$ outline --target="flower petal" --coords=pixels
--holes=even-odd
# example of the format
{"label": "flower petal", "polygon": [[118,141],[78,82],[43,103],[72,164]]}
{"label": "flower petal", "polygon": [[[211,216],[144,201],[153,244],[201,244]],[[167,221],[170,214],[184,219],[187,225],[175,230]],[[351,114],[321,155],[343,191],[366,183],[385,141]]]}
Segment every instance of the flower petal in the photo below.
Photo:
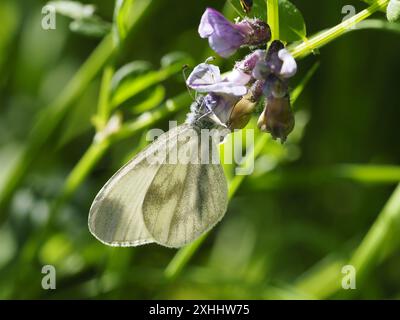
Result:
{"label": "flower petal", "polygon": [[221,82],[206,86],[196,89],[196,91],[201,92],[216,93],[229,95],[236,96],[242,96],[246,94],[248,89],[247,88],[247,87],[243,85],[239,85],[231,82],[225,81]]}
{"label": "flower petal", "polygon": [[230,72],[227,76],[226,78],[228,82],[236,83],[237,84],[241,85],[245,85],[251,80],[252,76],[239,69],[236,69],[236,68]]}
{"label": "flower petal", "polygon": [[214,31],[214,29],[211,23],[210,24],[209,16],[216,10],[210,9],[212,8],[207,8],[203,14],[201,19],[200,24],[198,28],[198,32],[201,38],[206,38],[210,36]]}
{"label": "flower petal", "polygon": [[286,49],[281,49],[278,53],[279,58],[281,59],[283,63],[281,68],[280,75],[285,78],[289,78],[295,75],[297,71],[297,64],[294,58],[293,57]]}
{"label": "flower petal", "polygon": [[206,86],[218,82],[222,81],[219,68],[217,66],[205,63],[202,63],[196,66],[190,75],[187,80],[187,85],[191,88],[197,90],[198,87]]}
{"label": "flower petal", "polygon": [[243,45],[246,39],[246,35],[234,24],[228,20],[219,12],[211,8],[207,8],[202,16],[198,30],[199,34],[202,38],[209,38],[210,47],[222,57],[228,57],[234,53],[239,48]]}
{"label": "flower petal", "polygon": [[190,75],[187,80],[187,86],[201,93],[218,93],[237,96],[241,96],[247,93],[247,87],[242,83],[237,83],[228,79],[222,79],[221,77],[219,67],[205,63],[201,63],[195,68]]}

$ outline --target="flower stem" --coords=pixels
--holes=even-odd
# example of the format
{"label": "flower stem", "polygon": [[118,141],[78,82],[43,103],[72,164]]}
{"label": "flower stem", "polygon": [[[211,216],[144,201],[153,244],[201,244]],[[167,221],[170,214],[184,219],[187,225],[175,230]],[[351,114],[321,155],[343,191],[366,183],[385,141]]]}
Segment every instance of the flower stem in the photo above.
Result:
{"label": "flower stem", "polygon": [[325,45],[346,33],[348,31],[354,26],[358,23],[364,20],[380,9],[385,8],[388,4],[390,0],[376,0],[372,5],[354,16],[331,28],[327,30],[317,34],[308,40],[296,45],[296,44],[289,46],[288,49],[295,58],[303,57],[309,54],[314,50],[319,48]]}
{"label": "flower stem", "polygon": [[267,2],[267,21],[271,29],[271,31],[272,35],[271,40],[278,40],[279,38],[279,0],[266,0]]}

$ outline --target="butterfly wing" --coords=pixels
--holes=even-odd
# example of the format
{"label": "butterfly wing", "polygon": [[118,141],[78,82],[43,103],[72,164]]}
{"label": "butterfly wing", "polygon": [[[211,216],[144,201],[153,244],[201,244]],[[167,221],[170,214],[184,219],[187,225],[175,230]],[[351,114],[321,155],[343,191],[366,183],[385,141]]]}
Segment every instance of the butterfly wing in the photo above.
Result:
{"label": "butterfly wing", "polygon": [[180,247],[194,240],[210,229],[221,220],[226,211],[228,203],[228,192],[226,179],[220,163],[212,164],[211,159],[218,159],[218,152],[215,143],[210,139],[210,164],[201,164],[201,143],[192,139],[188,141],[178,141],[178,154],[188,153],[192,158],[197,158],[197,164],[195,160],[188,164],[165,164],[160,167],[146,193],[142,206],[143,220],[146,228],[155,242],[168,247]]}
{"label": "butterfly wing", "polygon": [[90,209],[88,223],[90,232],[99,240],[105,244],[113,246],[136,246],[148,243],[154,242],[143,221],[142,206],[146,193],[163,162],[152,164],[147,160],[149,156],[156,157],[159,153],[161,156],[168,146],[172,149],[176,147],[176,137],[179,133],[188,129],[187,125],[177,127],[162,135],[145,149],[119,170],[104,186],[97,195]]}

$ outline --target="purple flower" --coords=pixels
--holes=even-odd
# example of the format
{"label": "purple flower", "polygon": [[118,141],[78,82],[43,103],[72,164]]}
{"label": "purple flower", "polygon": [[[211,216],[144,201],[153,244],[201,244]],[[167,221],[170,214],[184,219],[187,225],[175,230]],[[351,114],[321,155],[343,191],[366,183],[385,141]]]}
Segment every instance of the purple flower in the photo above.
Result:
{"label": "purple flower", "polygon": [[210,118],[215,122],[225,126],[229,123],[230,116],[234,107],[241,97],[231,96],[233,95],[219,94],[211,93],[206,95],[204,99],[205,104],[208,109],[211,113]]}
{"label": "purple flower", "polygon": [[245,84],[249,83],[252,79],[252,73],[255,67],[259,61],[263,61],[265,58],[265,50],[257,50],[252,53],[248,55],[242,60],[236,63],[234,68],[232,72],[228,75],[227,79],[233,82]]}
{"label": "purple flower", "polygon": [[190,75],[187,80],[187,86],[193,89],[198,92],[203,93],[214,93],[230,95],[237,96],[244,96],[247,92],[247,87],[244,85],[249,81],[242,78],[233,77],[229,78],[229,77],[223,79],[217,66],[211,65],[206,63],[202,63],[195,67],[195,68]]}
{"label": "purple flower", "polygon": [[274,139],[280,139],[282,143],[286,141],[287,137],[294,128],[295,120],[291,108],[288,82],[290,77],[294,76],[297,70],[297,65],[295,60],[291,54],[285,49],[283,43],[279,41],[273,41],[268,49],[265,59],[259,61],[253,70],[252,74],[254,78],[261,82],[258,86],[258,93],[262,85],[262,91],[266,98],[266,105],[261,115],[258,120],[258,126],[262,131],[269,132]]}
{"label": "purple flower", "polygon": [[209,39],[210,47],[222,57],[228,57],[235,53],[240,47],[247,45],[260,45],[269,41],[271,34],[269,26],[261,20],[253,19],[251,20],[247,19],[235,24],[226,19],[221,13],[211,8],[207,8],[202,16],[198,30],[200,37]]}
{"label": "purple flower", "polygon": [[253,77],[260,80],[265,79],[271,74],[273,74],[277,77],[283,80],[293,77],[297,71],[297,64],[295,60],[291,54],[284,48],[283,44],[279,41],[273,41],[270,46],[267,53],[265,60],[260,60],[255,67],[253,71]]}

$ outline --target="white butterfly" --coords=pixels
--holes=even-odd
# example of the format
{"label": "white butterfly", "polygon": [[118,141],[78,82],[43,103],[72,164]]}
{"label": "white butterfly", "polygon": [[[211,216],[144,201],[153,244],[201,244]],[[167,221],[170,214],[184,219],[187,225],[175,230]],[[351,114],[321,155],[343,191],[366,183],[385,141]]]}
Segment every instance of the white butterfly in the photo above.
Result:
{"label": "white butterfly", "polygon": [[[215,140],[210,138],[205,142],[201,139],[192,139],[193,135],[199,138],[201,129],[217,127],[215,123],[211,121],[206,112],[203,98],[199,98],[191,107],[192,111],[186,123],[175,128],[162,135],[123,167],[107,182],[97,195],[90,209],[89,218],[89,230],[95,237],[103,243],[111,246],[137,246],[154,242],[167,247],[180,247],[191,242],[210,229],[220,221],[226,212],[228,203],[228,193],[227,182],[222,168],[219,162],[214,160],[219,158]],[[171,164],[169,160],[175,155],[190,161],[179,161],[175,164]],[[207,147],[210,151],[207,156],[208,163],[204,164],[204,151]],[[148,162],[150,158],[157,161]]]}

